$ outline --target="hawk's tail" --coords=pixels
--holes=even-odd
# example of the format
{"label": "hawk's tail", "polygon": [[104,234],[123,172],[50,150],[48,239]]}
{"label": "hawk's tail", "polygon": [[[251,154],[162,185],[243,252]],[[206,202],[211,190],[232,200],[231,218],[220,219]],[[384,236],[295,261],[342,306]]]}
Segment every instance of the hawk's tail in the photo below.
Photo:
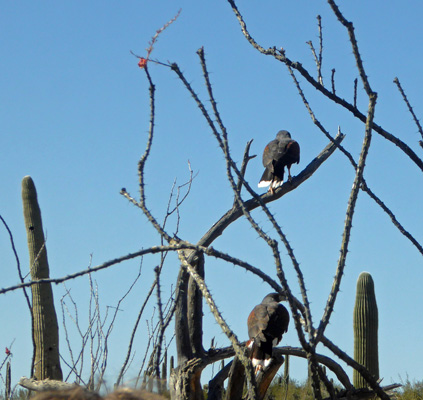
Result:
{"label": "hawk's tail", "polygon": [[283,184],[283,180],[281,180],[277,177],[267,168],[266,168],[258,184],[258,187],[266,187],[270,185],[272,189],[273,188],[277,188]]}

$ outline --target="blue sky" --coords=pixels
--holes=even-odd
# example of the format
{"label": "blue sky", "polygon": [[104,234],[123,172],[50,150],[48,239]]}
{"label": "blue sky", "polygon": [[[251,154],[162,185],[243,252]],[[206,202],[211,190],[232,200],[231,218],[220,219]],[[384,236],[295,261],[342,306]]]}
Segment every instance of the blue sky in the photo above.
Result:
{"label": "blue sky", "polygon": [[[301,146],[301,163],[292,167],[295,176],[327,145],[327,140],[313,124],[284,65],[259,54],[247,43],[227,2],[222,1],[167,1],[87,2],[3,2],[0,17],[0,50],[2,55],[0,81],[0,213],[12,229],[23,269],[27,271],[28,260],[19,185],[24,175],[32,175],[39,194],[52,277],[60,277],[86,268],[90,262],[94,265],[158,243],[159,238],[142,213],[118,194],[122,187],[137,196],[137,162],[146,144],[149,116],[148,84],[131,51],[143,55],[155,31],[182,9],[179,19],[160,35],[151,57],[164,62],[176,62],[203,101],[209,105],[196,50],[204,46],[215,96],[228,133],[232,155],[240,163],[246,142],[254,138],[251,152],[259,156],[250,162],[246,177],[254,188],[262,173],[261,151],[280,129],[288,129]],[[369,271],[374,278],[379,311],[380,372],[385,384],[407,378],[421,380],[423,348],[421,337],[423,320],[417,311],[423,300],[420,284],[423,280],[422,255],[402,236],[376,204],[362,191],[358,200],[346,270],[327,336],[352,356],[353,349],[352,318],[356,280],[360,272]],[[182,184],[189,178],[188,159],[196,175],[190,195],[181,208],[180,236],[195,243],[232,205],[233,196],[225,175],[224,158],[201,114],[175,74],[166,67],[150,64],[150,72],[156,87],[156,134],[146,172],[148,206],[160,221],[164,217],[172,183]],[[421,138],[392,79],[398,76],[418,116],[422,114],[421,40],[423,33],[420,2],[343,1],[341,9],[354,26],[364,63],[373,90],[379,93],[375,121],[407,143],[419,156],[423,153],[417,142]],[[315,322],[322,314],[336,269],[347,202],[355,173],[344,156],[335,153],[310,180],[293,192],[269,205],[287,236],[303,269]],[[331,69],[336,68],[336,92],[351,102],[357,73],[347,34],[324,1],[302,1],[296,2],[238,2],[253,38],[265,47],[283,47],[292,60],[298,60],[316,76],[314,60],[305,41],[312,40],[317,47],[317,14],[322,16],[324,44],[323,65],[324,83],[329,86]],[[389,142],[374,134],[365,172],[367,183],[418,241],[423,242],[423,218],[419,205],[423,202],[422,172]],[[270,290],[265,284],[236,267],[211,259],[206,263],[206,279],[224,316],[242,341],[247,338],[246,321],[249,312]],[[12,373],[14,382],[29,373],[31,348],[29,316],[21,293],[15,292],[0,296],[2,315],[0,351],[13,341]],[[111,345],[109,379],[119,370],[139,305],[152,282],[158,258],[146,257],[143,261],[143,277],[121,308]],[[245,220],[238,220],[212,246],[249,262],[275,277],[272,254]],[[344,145],[358,161],[364,129],[361,123],[322,97],[300,77],[300,82],[318,119],[334,135],[339,124],[346,135]],[[114,306],[135,277],[140,261],[134,260],[96,274],[102,306]],[[3,288],[18,283],[18,276],[7,233],[0,228],[0,245]],[[214,336],[219,346],[228,342],[205,307],[205,346]],[[83,312],[88,296],[87,278],[67,283]],[[166,265],[163,285],[166,292],[176,280],[178,261],[172,256]],[[296,278],[285,250],[280,246],[285,268],[295,295],[299,296]],[[291,377],[301,380],[306,376],[305,363],[293,360]],[[146,335],[145,323],[137,338],[137,357],[141,358]],[[268,233],[275,235],[264,215],[257,211],[253,215]],[[284,338],[285,345],[299,345],[293,327]],[[358,106],[365,113],[367,100],[359,84]],[[65,292],[62,285],[54,288],[57,303]]]}

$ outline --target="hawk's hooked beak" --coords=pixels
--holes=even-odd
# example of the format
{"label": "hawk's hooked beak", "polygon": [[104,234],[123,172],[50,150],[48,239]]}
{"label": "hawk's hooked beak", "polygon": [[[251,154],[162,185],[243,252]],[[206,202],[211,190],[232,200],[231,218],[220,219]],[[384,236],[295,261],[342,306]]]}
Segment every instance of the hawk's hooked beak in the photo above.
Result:
{"label": "hawk's hooked beak", "polygon": [[279,297],[277,298],[279,298],[279,302],[283,301],[287,301],[288,300],[285,292],[281,293],[278,293]]}

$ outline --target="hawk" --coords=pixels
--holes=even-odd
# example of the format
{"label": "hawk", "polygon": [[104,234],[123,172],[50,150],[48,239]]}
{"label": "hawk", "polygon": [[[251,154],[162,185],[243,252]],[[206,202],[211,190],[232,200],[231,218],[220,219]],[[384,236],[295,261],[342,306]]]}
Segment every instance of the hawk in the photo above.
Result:
{"label": "hawk", "polygon": [[277,293],[271,293],[263,298],[261,303],[254,307],[249,316],[247,321],[249,338],[247,345],[251,350],[250,357],[255,368],[256,373],[269,365],[271,360],[273,347],[277,345],[281,340],[284,333],[287,332],[290,318],[287,309],[282,305],[278,303],[287,298],[285,296]]}
{"label": "hawk", "polygon": [[276,138],[269,143],[264,150],[262,159],[265,170],[257,187],[265,187],[270,186],[269,191],[273,192],[273,190],[282,185],[284,176],[285,165],[288,170],[288,178],[290,182],[292,178],[290,172],[291,164],[300,162],[300,146],[295,140],[291,139],[291,135],[287,130],[282,130],[277,133]]}

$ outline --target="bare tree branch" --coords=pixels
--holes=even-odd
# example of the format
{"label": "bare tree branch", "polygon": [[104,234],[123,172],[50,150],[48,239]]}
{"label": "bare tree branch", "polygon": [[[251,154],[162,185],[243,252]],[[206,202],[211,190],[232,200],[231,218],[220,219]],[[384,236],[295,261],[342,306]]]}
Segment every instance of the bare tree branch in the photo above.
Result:
{"label": "bare tree branch", "polygon": [[119,386],[122,382],[123,375],[126,368],[128,364],[132,350],[135,335],[139,325],[140,320],[148,301],[153,293],[155,286],[155,282],[154,282],[146,296],[138,314],[136,321],[132,330],[130,338],[126,356],[117,378],[115,386]]}
{"label": "bare tree branch", "polygon": [[371,375],[367,369],[360,364],[355,361],[344,352],[340,349],[332,342],[324,336],[322,336],[321,339],[322,344],[329,349],[336,355],[344,361],[350,366],[359,371],[369,384],[369,385],[381,399],[385,400],[389,400],[390,398],[380,386],[376,379]]}
{"label": "bare tree branch", "polygon": [[[17,269],[19,278],[21,283],[24,284],[24,278],[22,272],[19,257],[15,245],[13,235],[8,225],[2,216],[0,214],[0,219],[5,227],[8,233],[11,244],[12,249],[16,262]],[[34,318],[31,301],[27,292],[25,288],[23,288],[23,291],[26,302],[27,303],[31,319],[31,328],[33,331],[34,322],[33,320]],[[34,369],[35,351],[36,346],[35,345],[35,337],[32,331],[31,335],[33,346],[33,351],[31,365],[30,376],[33,376]]]}
{"label": "bare tree branch", "polygon": [[322,72],[323,52],[323,36],[322,23],[322,19],[320,15],[318,15],[317,18],[318,22],[319,40],[319,55],[318,59],[319,63],[318,70],[318,78],[319,82],[323,87],[323,79]]}
{"label": "bare tree branch", "polygon": [[[361,189],[369,195],[382,209],[390,218],[393,223],[402,234],[411,241],[413,245],[417,248],[419,252],[423,255],[423,248],[417,240],[402,226],[393,213],[377,195],[368,187],[364,177],[362,178]],[[287,67],[293,79],[295,85],[304,104],[308,111],[313,122],[332,143],[334,139],[316,117],[310,106],[298,81],[292,68]],[[350,152],[348,152],[341,144],[337,144],[339,149],[348,159],[355,170],[357,169],[357,164]]]}
{"label": "bare tree branch", "polygon": [[331,71],[331,82],[332,92],[335,96],[336,93],[335,84],[335,73],[336,71],[334,67]]}
{"label": "bare tree branch", "polygon": [[145,164],[151,151],[152,143],[154,134],[155,118],[155,86],[148,71],[147,67],[145,67],[146,76],[150,84],[150,114],[149,133],[146,148],[144,153],[141,157],[138,164],[139,187],[140,191],[140,199],[138,203],[123,187],[120,193],[125,197],[133,204],[142,209],[143,212],[161,236],[165,238],[169,244],[172,239],[164,230],[150,212],[146,205],[144,174],[144,170]]}
{"label": "bare tree branch", "polygon": [[421,125],[406,95],[398,78],[396,76],[393,81],[397,86],[412,116],[414,121],[416,124],[418,128],[419,132],[423,140],[423,130]]}
{"label": "bare tree branch", "polygon": [[[239,195],[240,195],[241,190],[244,179],[247,166],[250,160],[256,157],[256,155],[254,155],[250,156],[249,153],[251,145],[254,139],[250,139],[252,140],[248,141],[245,149],[243,159],[240,170],[240,175],[238,179],[236,190]],[[236,197],[234,201],[234,207],[236,204]]]}
{"label": "bare tree branch", "polygon": [[322,30],[321,17],[319,14],[317,17],[318,22],[319,38],[319,52],[318,56],[311,40],[307,42],[306,42],[310,47],[310,48],[315,60],[317,69],[317,79],[319,83],[323,86],[324,85],[323,81],[322,72],[322,63],[323,57],[322,59],[323,51],[323,39]]}
{"label": "bare tree branch", "polygon": [[369,97],[373,94],[368,78],[365,72],[362,59],[359,50],[357,41],[355,36],[353,23],[347,20],[340,11],[334,0],[328,0],[328,3],[331,7],[334,13],[342,25],[346,27],[352,47],[354,56],[356,60],[357,68],[363,84],[364,88],[366,92]]}
{"label": "bare tree branch", "polygon": [[[321,153],[306,166],[303,171],[293,178],[291,182],[285,182],[281,187],[277,189],[273,195],[268,192],[260,196],[261,200],[265,203],[268,203],[282,197],[299,186],[312,176],[317,170],[333,153],[337,149],[337,144],[341,143],[345,136],[346,135],[340,134],[335,137],[335,144],[329,143],[321,152]],[[241,210],[238,208],[231,208],[219,219],[199,241],[197,245],[204,246],[209,246],[215,239],[221,235],[228,226],[243,215]],[[260,206],[260,202],[253,198],[245,201],[245,206],[250,212]]]}
{"label": "bare tree branch", "polygon": [[385,204],[382,200],[373,193],[367,185],[364,179],[361,184],[361,189],[371,197],[382,209],[390,218],[395,227],[416,247],[419,252],[423,255],[423,248],[421,244],[407,231],[397,219],[393,213]]}
{"label": "bare tree branch", "polygon": [[357,108],[357,90],[358,80],[356,77],[354,80],[354,85],[353,98],[353,102],[354,108]]}
{"label": "bare tree branch", "polygon": [[333,311],[333,309],[337,294],[339,291],[347,256],[353,217],[360,186],[363,178],[363,173],[367,156],[371,141],[371,137],[372,127],[377,97],[377,93],[370,93],[369,103],[368,118],[365,129],[365,135],[353,185],[348,203],[340,253],[341,252],[336,273],[331,292],[329,296],[325,311],[318,329],[317,335],[315,339],[315,343],[319,342],[329,321],[330,316]]}
{"label": "bare tree branch", "polygon": [[[348,102],[327,89],[313,78],[301,63],[290,60],[286,55],[284,50],[278,50],[274,47],[266,49],[259,45],[253,38],[248,31],[245,22],[236,5],[234,0],[227,0],[231,7],[240,24],[242,32],[251,45],[262,54],[274,57],[277,60],[298,71],[313,87],[335,103],[340,105],[352,113],[352,115],[364,123],[365,123],[367,119],[366,115],[360,112],[355,105]],[[373,122],[373,130],[383,137],[397,146],[423,171],[423,160],[405,143],[395,136],[385,130],[375,122]],[[365,74],[361,73],[361,77],[364,82],[368,79]],[[355,55],[357,61],[358,63],[361,59]]]}

